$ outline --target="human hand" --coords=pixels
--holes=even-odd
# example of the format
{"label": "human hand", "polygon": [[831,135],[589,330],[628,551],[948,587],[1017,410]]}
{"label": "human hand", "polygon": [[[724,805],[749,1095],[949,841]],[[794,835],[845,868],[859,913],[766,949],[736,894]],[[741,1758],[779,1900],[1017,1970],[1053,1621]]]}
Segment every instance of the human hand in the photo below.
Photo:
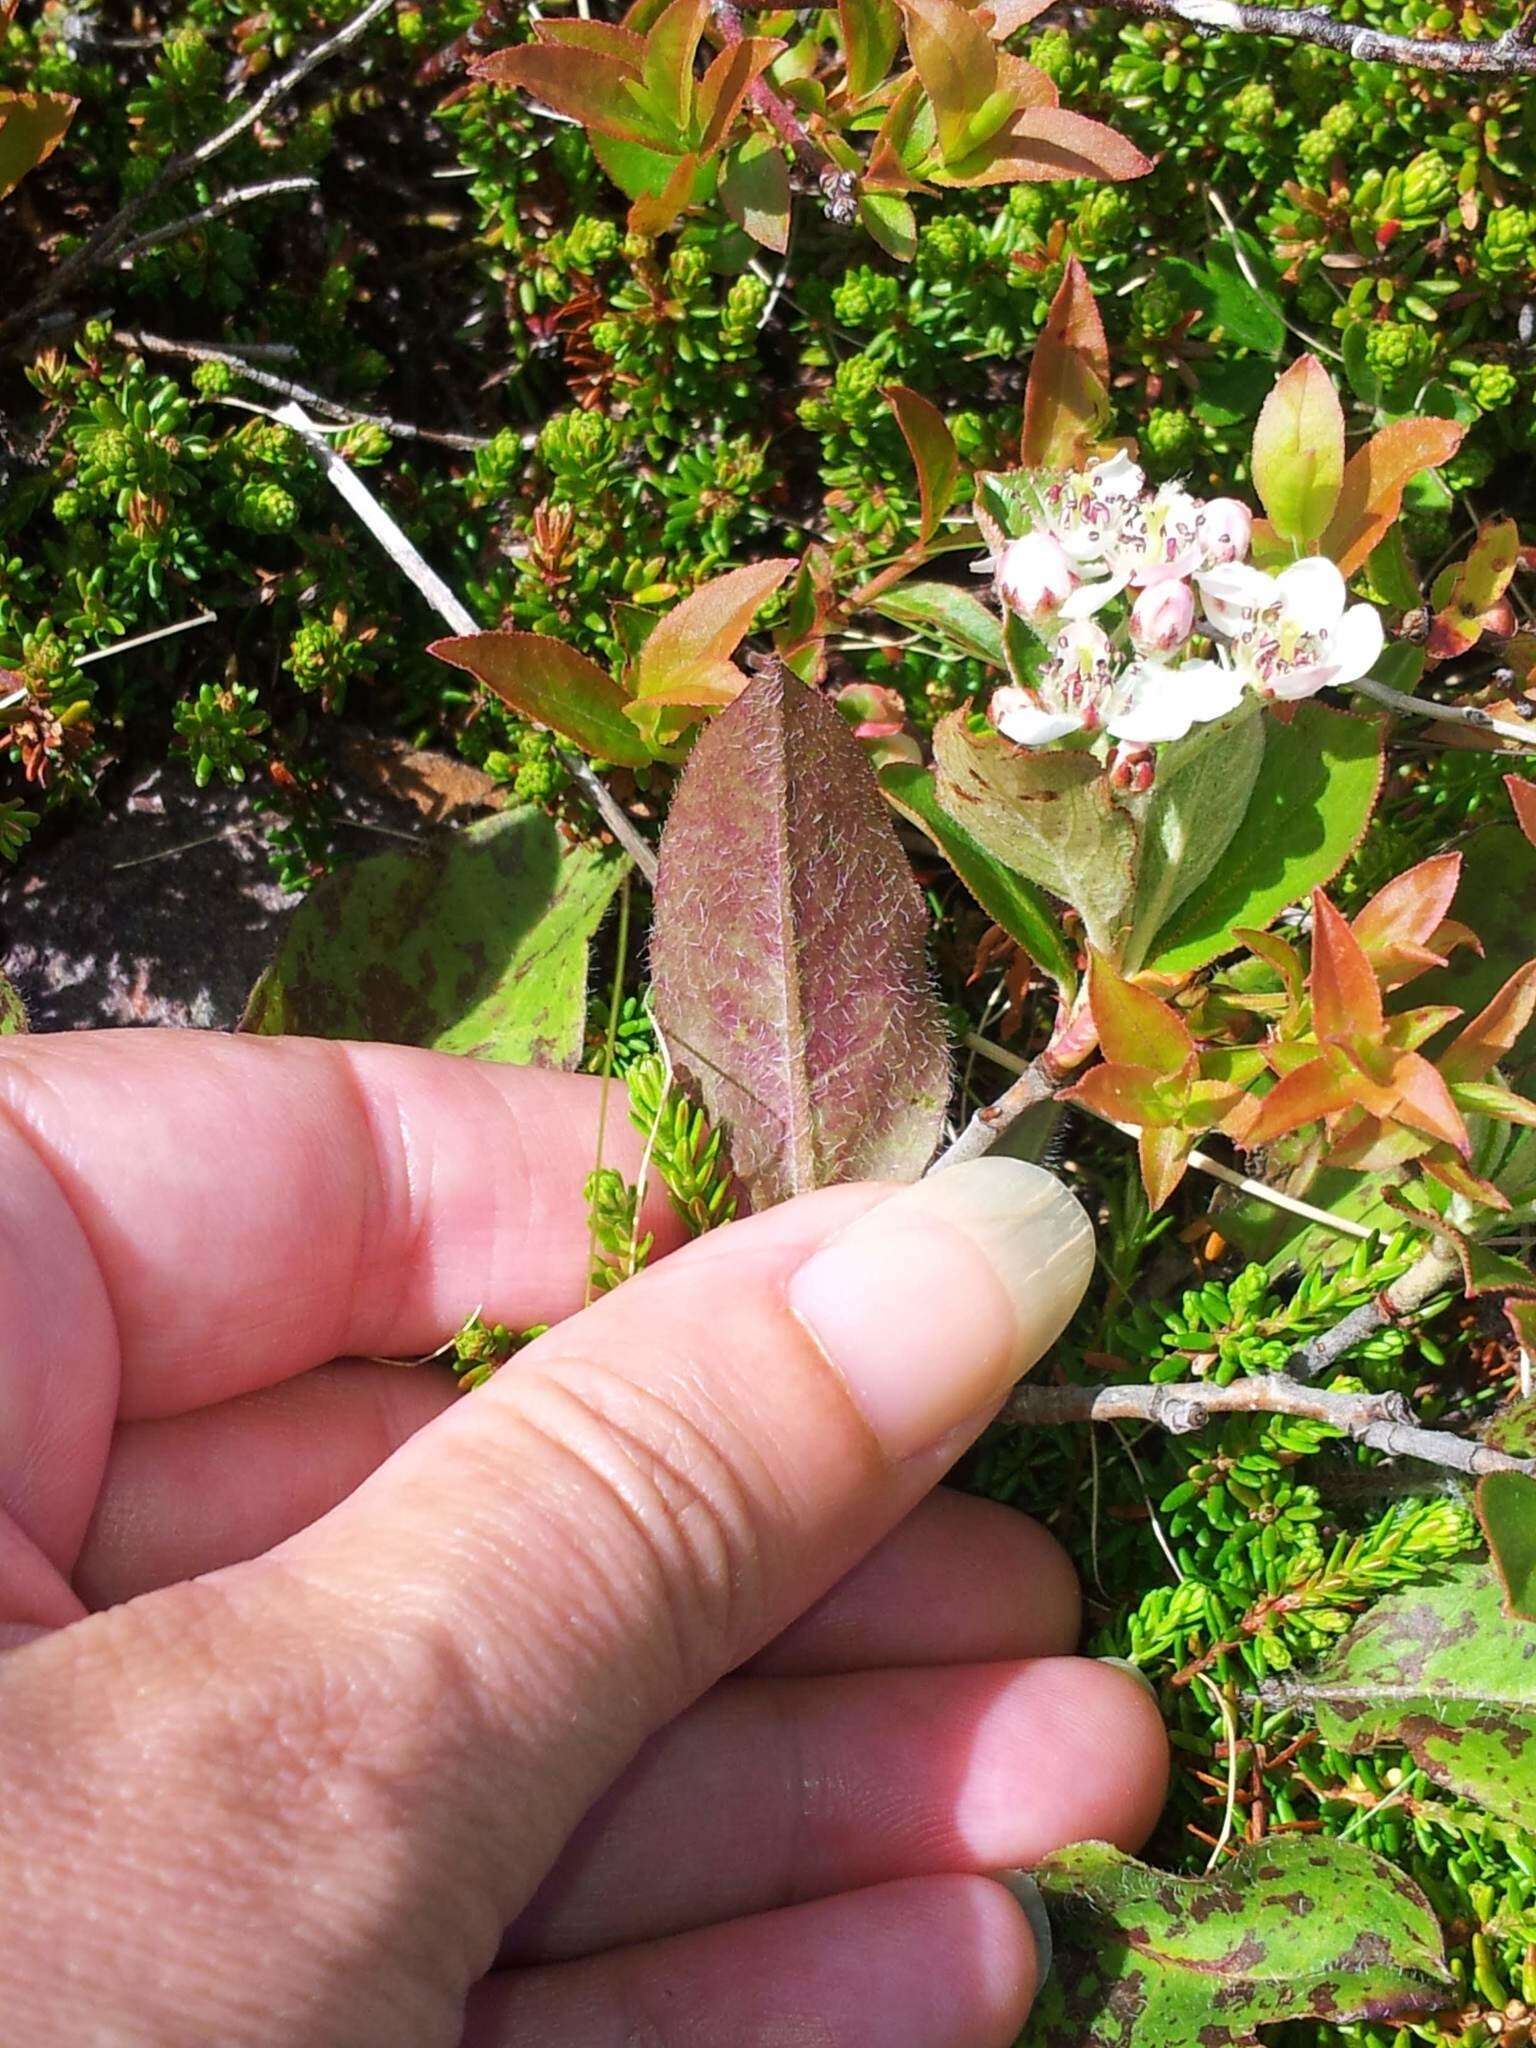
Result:
{"label": "human hand", "polygon": [[[1075,1657],[1076,1595],[1063,1554],[1022,1515],[930,1489],[1075,1307],[1092,1263],[1086,1222],[1038,1170],[984,1161],[907,1190],[837,1187],[713,1234],[582,1311],[587,1235],[580,1185],[596,1151],[597,1084],[395,1048],[131,1033],[6,1042],[0,1052],[0,1623],[0,2038],[30,2047],[282,2048],[634,2048],[1001,2048],[1018,2029],[1036,1978],[1027,1920],[991,1872],[1085,1835],[1137,1843],[1161,1804],[1166,1750],[1152,1701],[1122,1672]],[[328,1360],[430,1352],[476,1308],[513,1326],[558,1323],[479,1393],[457,1400],[445,1372]],[[633,1172],[639,1144],[609,1125],[608,1156]],[[662,1199],[647,1214],[664,1250],[679,1236]]]}

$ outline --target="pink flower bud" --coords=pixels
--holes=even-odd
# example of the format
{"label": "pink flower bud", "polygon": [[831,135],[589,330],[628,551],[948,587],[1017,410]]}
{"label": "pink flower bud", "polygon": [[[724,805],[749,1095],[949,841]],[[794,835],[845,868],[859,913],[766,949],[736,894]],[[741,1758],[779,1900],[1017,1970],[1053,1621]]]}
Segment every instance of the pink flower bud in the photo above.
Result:
{"label": "pink flower bud", "polygon": [[1251,540],[1253,520],[1249,508],[1240,501],[1230,498],[1219,498],[1206,502],[1200,514],[1200,533],[1208,565],[1215,566],[1243,560],[1247,557]]}
{"label": "pink flower bud", "polygon": [[1108,765],[1108,777],[1112,787],[1128,794],[1144,794],[1152,787],[1155,776],[1155,754],[1150,747],[1123,742],[1114,750]]}
{"label": "pink flower bud", "polygon": [[996,586],[1003,603],[1030,623],[1039,623],[1055,614],[1080,581],[1069,557],[1059,541],[1047,533],[1034,533],[1007,543],[996,569]]}
{"label": "pink flower bud", "polygon": [[1167,580],[1149,585],[1140,592],[1132,608],[1129,624],[1132,642],[1139,652],[1147,655],[1169,653],[1183,645],[1193,630],[1195,611],[1193,595],[1187,583],[1179,580]]}
{"label": "pink flower bud", "polygon": [[890,739],[902,731],[906,713],[904,701],[898,692],[888,686],[858,682],[845,685],[835,693],[833,701],[839,712],[852,728],[856,738],[865,741]]}

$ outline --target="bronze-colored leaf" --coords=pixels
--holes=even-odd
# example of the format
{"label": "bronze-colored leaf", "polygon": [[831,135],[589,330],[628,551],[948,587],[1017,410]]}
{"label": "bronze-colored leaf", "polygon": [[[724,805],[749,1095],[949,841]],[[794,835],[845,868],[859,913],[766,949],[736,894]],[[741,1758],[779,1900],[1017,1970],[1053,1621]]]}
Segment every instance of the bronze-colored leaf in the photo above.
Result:
{"label": "bronze-colored leaf", "polygon": [[938,1141],[950,1091],[943,1013],[927,978],[925,909],[864,753],[831,705],[779,667],[754,681],[701,735],[673,800],[661,849],[652,955],[655,1010],[678,1071],[726,1133],[734,1163],[757,1208],[832,1182],[865,1177],[911,1178],[921,1171]]}

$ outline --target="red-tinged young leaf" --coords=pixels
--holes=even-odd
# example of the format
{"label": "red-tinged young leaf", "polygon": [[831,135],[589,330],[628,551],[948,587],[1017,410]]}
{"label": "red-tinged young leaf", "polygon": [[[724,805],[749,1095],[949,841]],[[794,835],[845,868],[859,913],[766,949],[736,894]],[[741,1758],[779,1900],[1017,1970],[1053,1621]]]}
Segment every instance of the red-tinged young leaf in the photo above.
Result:
{"label": "red-tinged young leaf", "polygon": [[990,34],[997,43],[1005,42],[1020,28],[1035,20],[1055,4],[1055,0],[985,0],[984,8],[977,10],[991,16]]}
{"label": "red-tinged young leaf", "polygon": [[1483,1010],[1469,1022],[1440,1058],[1439,1070],[1449,1084],[1480,1081],[1512,1051],[1536,1013],[1536,960],[1531,960],[1515,971]]}
{"label": "red-tinged young leaf", "polygon": [[1122,977],[1104,956],[1095,952],[1090,961],[1089,1000],[1099,1044],[1107,1062],[1144,1068],[1168,1080],[1192,1067],[1196,1054],[1194,1039],[1178,1013],[1147,990]]}
{"label": "red-tinged young leaf", "polygon": [[884,394],[896,417],[912,457],[920,492],[920,538],[924,546],[932,539],[952,501],[964,467],[944,417],[928,399],[900,385],[888,387]]}
{"label": "red-tinged young leaf", "polygon": [[901,13],[891,0],[837,0],[846,73],[846,92],[851,100],[858,103],[884,83],[902,41]]}
{"label": "red-tinged young leaf", "polygon": [[787,161],[776,138],[755,132],[726,153],[719,188],[721,201],[729,215],[754,241],[778,254],[788,247],[791,196]]}
{"label": "red-tinged young leaf", "polygon": [[638,144],[675,155],[681,142],[677,128],[642,108],[629,89],[635,75],[617,60],[588,51],[543,44],[527,44],[474,59],[469,67],[472,76],[493,84],[519,87],[595,134]]}
{"label": "red-tinged young leaf", "polygon": [[1344,418],[1338,395],[1326,370],[1314,356],[1304,355],[1280,376],[1260,411],[1253,438],[1252,473],[1255,486],[1278,535],[1297,544],[1317,541],[1327,529],[1339,497],[1344,469]]}
{"label": "red-tinged young leaf", "polygon": [[1464,1122],[1439,1071],[1420,1054],[1411,1052],[1401,1055],[1392,1069],[1392,1083],[1398,1098],[1392,1117],[1450,1146],[1464,1157],[1470,1153],[1470,1142]]}
{"label": "red-tinged young leaf", "polygon": [[969,128],[972,116],[997,88],[997,54],[990,38],[974,14],[950,0],[903,0],[908,42],[915,70],[933,107],[940,150],[946,161],[963,155],[969,145]]}
{"label": "red-tinged young leaf", "polygon": [[561,734],[589,756],[631,766],[645,765],[651,757],[625,710],[625,696],[615,681],[585,655],[555,638],[526,632],[489,632],[437,640],[428,650],[442,661],[468,672],[522,716]]}
{"label": "red-tinged young leaf", "polygon": [[1025,105],[979,150],[932,173],[935,184],[967,188],[997,183],[1034,183],[1081,179],[1120,182],[1141,177],[1152,168],[1151,162],[1125,135],[1103,123],[1055,105]]}
{"label": "red-tinged young leaf", "polygon": [[1511,799],[1518,824],[1528,840],[1536,846],[1536,784],[1513,774],[1504,776],[1505,787]]}
{"label": "red-tinged young leaf", "polygon": [[1405,486],[1419,472],[1441,466],[1457,452],[1466,431],[1459,423],[1435,418],[1402,419],[1385,426],[1351,457],[1345,468],[1337,502],[1322,542],[1322,552],[1333,560],[1347,577],[1361,567],[1397,519]]}
{"label": "red-tinged young leaf", "polygon": [[1376,1039],[1384,1026],[1381,992],[1370,962],[1350,926],[1319,889],[1313,892],[1314,932],[1309,986],[1312,998],[1314,1027],[1319,1040],[1345,1043],[1358,1038]]}
{"label": "red-tinged young leaf", "polygon": [[1483,636],[1483,616],[1503,597],[1519,559],[1520,545],[1516,524],[1508,519],[1484,524],[1466,558],[1444,571],[1434,584],[1431,601],[1434,610],[1425,649],[1432,662],[1455,658],[1471,650]]}
{"label": "red-tinged young leaf", "polygon": [[1190,1151],[1194,1149],[1194,1135],[1174,1126],[1157,1127],[1147,1126],[1138,1133],[1138,1156],[1143,1183],[1152,1209],[1160,1209],[1171,1197],[1184,1177]]}
{"label": "red-tinged young leaf", "polygon": [[1272,933],[1248,927],[1238,927],[1233,929],[1232,938],[1274,968],[1293,1004],[1299,1000],[1305,984],[1305,972],[1300,954],[1294,946]]}
{"label": "red-tinged young leaf", "polygon": [[[1427,1153],[1416,1162],[1422,1172],[1468,1202],[1502,1213],[1510,1209],[1510,1201],[1496,1185],[1474,1173],[1453,1149],[1443,1148]],[[1516,1271],[1529,1284],[1529,1270],[1478,1244],[1476,1240],[1449,1231],[1438,1220],[1436,1226],[1442,1235],[1453,1238],[1459,1251],[1468,1293],[1502,1291],[1511,1284],[1511,1270]]]}
{"label": "red-tinged young leaf", "polygon": [[1424,1005],[1390,1015],[1386,1020],[1382,1043],[1398,1051],[1415,1051],[1464,1013],[1455,1005]]}
{"label": "red-tinged young leaf", "polygon": [[1259,1104],[1257,1114],[1240,1139],[1246,1149],[1257,1149],[1305,1125],[1354,1106],[1359,1100],[1356,1076],[1345,1061],[1323,1057],[1311,1061],[1284,1076]]}
{"label": "red-tinged young leaf", "polygon": [[534,39],[537,43],[585,49],[612,58],[639,78],[642,72],[645,46],[644,38],[630,30],[611,23],[578,19],[559,21],[544,19],[535,24]]}
{"label": "red-tinged young leaf", "polygon": [[740,693],[746,678],[729,658],[751,627],[756,612],[796,566],[791,558],[775,558],[734,570],[701,586],[659,621],[644,645],[635,668],[635,694],[638,700],[696,705],[726,704]]}
{"label": "red-tinged young leaf", "polygon": [[1460,880],[1462,862],[1460,853],[1450,852],[1426,859],[1388,882],[1353,920],[1353,931],[1368,958],[1389,957],[1398,946],[1423,947],[1432,938],[1448,914]]}
{"label": "red-tinged young leaf", "polygon": [[1028,469],[1078,467],[1087,457],[1108,419],[1109,356],[1103,323],[1084,268],[1076,255],[1068,257],[1064,273],[1031,359],[1025,393],[1021,457]]}
{"label": "red-tinged young leaf", "polygon": [[632,203],[627,218],[629,233],[654,237],[670,231],[692,196],[700,162],[699,155],[691,153],[680,157],[660,194],[641,196]]}
{"label": "red-tinged young leaf", "polygon": [[760,677],[701,735],[673,799],[659,858],[652,957],[656,1013],[679,1072],[725,1133],[735,1167],[757,1208],[832,1182],[866,1177],[907,1179],[922,1171],[940,1135],[948,1098],[949,1064],[942,1009],[931,989],[925,957],[927,914],[865,755],[831,704],[780,671]]}
{"label": "red-tinged young leaf", "polygon": [[65,134],[79,101],[63,94],[44,92],[0,93],[0,199],[8,195],[29,171],[49,156]]}
{"label": "red-tinged young leaf", "polygon": [[1103,1062],[1095,1066],[1060,1097],[1114,1122],[1140,1127],[1167,1124],[1171,1118],[1169,1106],[1164,1097],[1160,1077],[1147,1067]]}
{"label": "red-tinged young leaf", "polygon": [[702,156],[710,156],[719,148],[753,84],[785,48],[781,40],[770,38],[745,38],[723,50],[713,59],[698,88],[696,115],[700,132],[697,152]]}
{"label": "red-tinged young leaf", "polygon": [[694,63],[705,23],[710,17],[710,0],[670,0],[645,36],[642,76],[644,88],[661,113],[680,133],[688,130],[693,115],[695,87]]}

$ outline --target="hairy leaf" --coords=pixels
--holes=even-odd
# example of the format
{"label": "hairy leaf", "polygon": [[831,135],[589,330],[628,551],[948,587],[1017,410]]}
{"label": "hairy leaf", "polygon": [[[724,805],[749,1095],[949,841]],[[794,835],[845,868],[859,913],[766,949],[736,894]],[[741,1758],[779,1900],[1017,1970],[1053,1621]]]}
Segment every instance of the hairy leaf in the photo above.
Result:
{"label": "hairy leaf", "polygon": [[1148,798],[1140,834],[1137,886],[1131,934],[1126,943],[1125,966],[1134,972],[1174,912],[1213,873],[1243,821],[1260,771],[1267,731],[1273,727],[1256,698],[1249,697],[1228,717],[1195,727],[1184,739],[1159,748],[1155,782]]}
{"label": "hairy leaf", "polygon": [[1334,1838],[1283,1836],[1244,1848],[1210,1877],[1182,1877],[1155,1870],[1100,1842],[1075,1845],[1046,1858],[1036,1871],[1055,1934],[1056,1960],[1020,2043],[1024,2048],[1259,2048],[1259,2029],[1289,2018],[1334,2022],[1410,2015],[1446,2004],[1454,1994],[1436,1919],[1413,1882],[1361,1846]]}
{"label": "hairy leaf", "polygon": [[748,565],[711,580],[684,599],[659,621],[646,641],[635,668],[636,698],[662,704],[709,706],[729,703],[743,687],[746,677],[729,658],[750,629],[757,610],[797,565],[790,558],[776,558]]}
{"label": "hairy leaf", "polygon": [[1277,533],[1286,540],[1304,543],[1319,539],[1327,528],[1339,497],[1344,469],[1344,422],[1342,408],[1329,375],[1317,358],[1305,354],[1281,375],[1261,410],[1253,439],[1252,473],[1255,486]]}
{"label": "hairy leaf", "polygon": [[1022,458],[1027,469],[1072,467],[1085,460],[1108,419],[1109,357],[1103,323],[1084,268],[1076,256],[1070,256],[1031,360],[1024,402]]}
{"label": "hairy leaf", "polygon": [[24,1033],[28,1028],[27,1014],[21,998],[14,986],[4,975],[0,973],[0,1035],[10,1035]]}
{"label": "hairy leaf", "polygon": [[927,631],[962,652],[1000,669],[1004,666],[1003,631],[998,616],[969,591],[948,583],[917,581],[900,584],[874,598],[869,608],[892,620]]}
{"label": "hairy leaf", "polygon": [[625,711],[626,698],[618,685],[593,661],[565,643],[549,636],[519,632],[487,632],[438,640],[428,650],[442,661],[468,672],[522,716],[558,732],[592,757],[632,766],[645,765],[651,755]]}
{"label": "hairy leaf", "polygon": [[930,837],[983,910],[1055,981],[1068,1001],[1076,993],[1077,977],[1073,951],[1041,891],[1034,884],[994,859],[940,807],[932,771],[912,763],[895,763],[880,771],[880,785],[893,805]]}
{"label": "hairy leaf", "polygon": [[72,97],[51,92],[0,92],[0,200],[10,193],[27,173],[51,154],[65,133],[79,102]]}
{"label": "hairy leaf", "polygon": [[726,153],[719,188],[721,201],[730,217],[758,244],[780,254],[788,247],[791,197],[788,167],[782,148],[774,137],[753,133]]}
{"label": "hairy leaf", "polygon": [[1376,1603],[1315,1673],[1265,1689],[1313,1708],[1325,1740],[1345,1750],[1365,1750],[1384,1743],[1406,1745],[1430,1779],[1528,1829],[1536,1822],[1536,1629],[1504,1613],[1498,1581],[1483,1562],[1455,1566],[1436,1584],[1388,1595]]}
{"label": "hairy leaf", "polygon": [[1484,1474],[1477,1489],[1477,1511],[1504,1594],[1505,1608],[1510,1617],[1527,1623],[1536,1622],[1536,1478],[1524,1473],[1507,1471]]}
{"label": "hairy leaf", "polygon": [[902,385],[888,387],[884,394],[894,413],[913,460],[920,492],[920,540],[925,546],[937,531],[952,500],[964,467],[944,417],[930,401]]}
{"label": "hairy leaf", "polygon": [[1382,775],[1382,730],[1379,723],[1334,710],[1313,700],[1300,704],[1290,723],[1269,722],[1259,771],[1243,821],[1208,879],[1185,900],[1149,949],[1144,966],[1159,973],[1188,973],[1232,948],[1235,927],[1265,928],[1289,905],[1304,900],[1313,887],[1329,882],[1358,844],[1374,806]]}
{"label": "hairy leaf", "polygon": [[938,797],[942,808],[991,855],[1052,892],[1080,912],[1091,945],[1114,957],[1129,913],[1136,834],[1128,815],[1112,801],[1108,780],[1092,757],[1080,752],[1016,749],[994,731],[973,732],[964,712],[952,712],[933,734]]}
{"label": "hairy leaf", "polygon": [[865,755],[827,701],[781,671],[759,677],[702,733],[674,797],[659,856],[652,958],[656,1012],[678,1070],[727,1134],[733,1163],[758,1208],[828,1183],[862,1177],[914,1178],[934,1151],[948,1103],[949,1065],[942,1011],[931,989],[925,958],[927,914]]}
{"label": "hairy leaf", "polygon": [[520,1063],[571,1068],[580,1056],[586,1012],[588,944],[627,864],[586,844],[568,848],[544,811],[520,808],[408,851],[390,851],[344,867],[320,883],[295,912],[273,959],[252,992],[241,1028],[258,1033],[383,1040]]}
{"label": "hairy leaf", "polygon": [[1322,552],[1334,560],[1347,577],[1361,567],[1398,518],[1404,489],[1413,476],[1447,462],[1457,452],[1466,430],[1459,422],[1427,417],[1391,421],[1358,450],[1346,464],[1336,506],[1322,541]]}

